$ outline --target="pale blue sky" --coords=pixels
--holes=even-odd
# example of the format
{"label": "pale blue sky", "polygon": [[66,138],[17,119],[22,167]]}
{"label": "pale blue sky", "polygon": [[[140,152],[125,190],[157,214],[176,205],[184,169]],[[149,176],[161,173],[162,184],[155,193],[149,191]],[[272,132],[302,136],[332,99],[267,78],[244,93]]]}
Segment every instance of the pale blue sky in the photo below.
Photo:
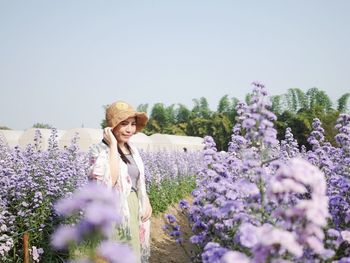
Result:
{"label": "pale blue sky", "polygon": [[102,106],[119,99],[128,101],[135,106],[144,103],[162,102],[168,106],[174,103],[183,103],[192,109],[192,98],[206,97],[212,109],[216,109],[219,99],[226,94],[242,99],[251,88],[250,83],[257,80],[266,84],[270,95],[283,94],[290,88],[299,88],[305,91],[315,86],[323,90],[334,100],[350,90],[350,0],[277,0],[207,1],[203,0],[111,1],[68,0],[52,1],[32,1],[0,0],[0,124],[15,129],[27,129],[37,122],[48,123],[60,129],[82,127],[98,128],[104,114]]}

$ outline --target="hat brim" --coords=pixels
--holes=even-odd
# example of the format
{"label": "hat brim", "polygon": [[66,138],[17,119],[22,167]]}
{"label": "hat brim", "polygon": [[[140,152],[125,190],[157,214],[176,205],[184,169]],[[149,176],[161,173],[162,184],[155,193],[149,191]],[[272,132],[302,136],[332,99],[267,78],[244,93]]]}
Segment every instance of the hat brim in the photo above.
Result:
{"label": "hat brim", "polygon": [[121,120],[111,129],[115,129],[122,121],[127,119],[131,117],[135,117],[136,119],[136,132],[140,132],[147,124],[148,120],[147,114],[144,112],[135,112],[131,114],[127,114],[121,118],[123,119]]}
{"label": "hat brim", "polygon": [[147,124],[148,120],[148,117],[146,113],[142,112],[137,112],[135,113],[136,121],[136,131],[138,132],[142,130]]}

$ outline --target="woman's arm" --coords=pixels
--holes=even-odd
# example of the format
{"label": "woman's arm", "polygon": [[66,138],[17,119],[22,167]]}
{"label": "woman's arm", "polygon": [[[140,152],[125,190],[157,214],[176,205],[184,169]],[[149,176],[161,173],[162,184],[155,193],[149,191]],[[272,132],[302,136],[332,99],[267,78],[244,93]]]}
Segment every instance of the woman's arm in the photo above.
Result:
{"label": "woman's arm", "polygon": [[120,158],[118,151],[118,144],[116,139],[112,131],[112,128],[108,127],[104,129],[104,139],[107,144],[108,144],[109,148],[109,163],[112,186],[116,185],[118,183],[120,174],[119,164]]}

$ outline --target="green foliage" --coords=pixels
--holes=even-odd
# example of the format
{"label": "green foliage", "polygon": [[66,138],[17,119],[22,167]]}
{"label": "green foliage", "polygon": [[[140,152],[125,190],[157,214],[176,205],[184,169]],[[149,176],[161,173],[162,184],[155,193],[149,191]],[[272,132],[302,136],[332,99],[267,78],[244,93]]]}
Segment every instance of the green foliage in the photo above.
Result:
{"label": "green foliage", "polygon": [[300,115],[287,111],[284,112],[284,113],[279,116],[278,117],[278,122],[277,120],[275,124],[278,132],[278,136],[277,136],[279,140],[284,139],[284,136],[286,128],[289,127],[291,128],[295,139],[298,141],[299,145],[308,145],[307,140],[308,136],[310,133],[312,129],[312,117],[311,120],[304,115]]}
{"label": "green foliage", "polygon": [[10,130],[12,129],[6,126],[0,126],[0,130]]}
{"label": "green foliage", "polygon": [[165,211],[171,205],[178,202],[187,196],[192,192],[195,187],[195,177],[188,176],[177,180],[163,180],[159,185],[155,182],[151,183],[149,191],[149,197],[153,211],[153,214],[156,215],[160,213]]}
{"label": "green foliage", "polygon": [[224,95],[219,101],[218,107],[217,108],[217,112],[222,113],[227,113],[231,110],[230,106],[230,102],[228,96],[229,95]]}
{"label": "green foliage", "polygon": [[[312,122],[314,118],[319,118],[321,121],[326,134],[326,139],[330,142],[334,144],[334,138],[336,131],[334,128],[337,117],[339,115],[339,111],[334,110],[330,99],[325,92],[316,88],[311,88],[305,93],[299,89],[289,89],[287,93],[279,96],[275,96],[271,98],[272,104],[272,110],[277,116],[276,126],[278,133],[278,139],[283,139],[287,127],[291,128],[294,136],[300,145],[305,145],[308,149],[309,147],[307,140],[308,136],[312,129]],[[345,109],[347,98],[346,93],[342,98],[338,100],[338,108]]]}
{"label": "green foliage", "polygon": [[282,104],[282,100],[281,96],[277,95],[276,96],[272,96],[270,97],[271,103],[271,111],[275,113],[277,115],[282,113],[282,107],[281,102]]}
{"label": "green foliage", "polygon": [[209,110],[209,105],[207,99],[203,97],[202,96],[199,100],[197,99],[193,99],[193,101],[195,105],[192,110],[192,113],[194,117],[205,118],[210,118],[212,113],[210,109]]}
{"label": "green foliage", "polygon": [[148,111],[148,105],[149,107],[148,103],[144,104],[140,104],[137,108],[138,113],[139,112],[143,112],[147,113]]}
{"label": "green foliage", "polygon": [[168,107],[161,103],[155,104],[152,109],[150,119],[146,128],[143,132],[149,135],[156,133],[172,134],[179,135],[196,136],[203,137],[207,135],[212,135],[217,143],[218,150],[226,150],[227,148],[236,114],[236,110],[235,108],[238,102],[238,99],[233,97],[230,100],[226,94],[220,101],[218,107],[218,111],[214,112],[210,110],[206,98],[194,99],[194,107],[190,110],[183,104],[172,105]]}
{"label": "green foliage", "polygon": [[289,111],[296,112],[301,109],[309,107],[307,105],[307,95],[301,90],[297,88],[292,88],[294,89],[289,89],[285,95],[286,100],[287,108]]}
{"label": "green foliage", "polygon": [[313,109],[317,107],[320,108],[321,108],[325,111],[327,111],[331,110],[332,104],[332,103],[329,97],[325,92],[320,90],[316,88],[311,88],[306,93],[308,101],[308,107],[309,109]]}
{"label": "green foliage", "polygon": [[347,112],[348,110],[347,105],[350,95],[350,93],[347,93],[343,95],[338,99],[338,105],[337,109],[338,111],[344,113],[342,112]]}
{"label": "green foliage", "polygon": [[33,124],[32,128],[45,129],[53,129],[53,126],[49,124],[41,123],[37,123]]}
{"label": "green foliage", "polygon": [[217,149],[222,150],[227,149],[227,146],[231,138],[231,136],[233,124],[230,120],[228,116],[222,113],[214,113],[212,117],[211,122],[208,128],[208,131],[214,139],[216,143]]}
{"label": "green foliage", "polygon": [[253,94],[249,93],[245,96],[245,102],[246,104],[250,104],[252,95]]}
{"label": "green foliage", "polygon": [[203,137],[208,134],[209,134],[210,119],[201,118],[199,117],[195,117],[190,120],[187,127],[187,134],[191,134],[192,136],[196,136]]}
{"label": "green foliage", "polygon": [[312,123],[314,118],[319,118],[322,123],[322,126],[325,130],[325,134],[326,140],[335,145],[334,137],[337,133],[334,127],[337,119],[339,115],[339,111],[331,110],[325,112],[323,107],[319,106],[312,109],[306,109],[300,110],[297,114],[286,110],[282,115],[278,115],[278,119],[275,123],[278,134],[278,139],[284,139],[285,130],[288,126],[291,128],[295,139],[297,139],[299,145],[305,145],[309,150],[310,146],[306,140],[312,130]]}
{"label": "green foliage", "polygon": [[151,111],[150,118],[150,120],[148,124],[148,129],[153,131],[156,133],[164,133],[165,129],[174,122],[175,119],[174,114],[173,105],[167,107],[162,103],[156,103],[153,107]]}
{"label": "green foliage", "polygon": [[176,122],[174,123],[178,124],[187,123],[190,119],[191,115],[191,111],[184,105],[182,104],[178,104],[178,108],[175,111],[175,118]]}
{"label": "green foliage", "polygon": [[305,93],[301,90],[297,88],[289,89],[286,94],[271,97],[272,105],[272,110],[277,114],[281,114],[286,111],[293,112],[291,113],[296,113],[301,110],[305,110],[309,109],[310,110],[321,107],[325,112],[332,110],[332,103],[329,97],[325,92],[314,87],[310,89]]}
{"label": "green foliage", "polygon": [[[100,125],[101,127],[101,129],[103,129],[107,127],[107,123],[105,118],[104,117],[101,121]],[[104,108],[104,112],[105,112],[108,106],[109,105],[104,105],[103,108]]]}
{"label": "green foliage", "polygon": [[[236,98],[235,97],[231,98],[231,101],[228,97],[228,95],[224,95],[220,100],[217,109],[217,113],[221,113],[227,117],[231,122],[234,122],[236,114],[236,106],[239,100]],[[214,114],[215,116],[215,113]]]}

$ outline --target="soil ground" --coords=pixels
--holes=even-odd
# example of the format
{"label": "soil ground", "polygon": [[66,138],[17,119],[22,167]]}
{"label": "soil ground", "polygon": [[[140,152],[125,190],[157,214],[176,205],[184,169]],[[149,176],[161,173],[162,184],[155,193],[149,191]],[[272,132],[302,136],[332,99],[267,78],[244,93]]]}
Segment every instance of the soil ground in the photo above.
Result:
{"label": "soil ground", "polygon": [[[191,245],[188,240],[191,235],[191,230],[188,224],[187,218],[181,211],[178,207],[178,204],[174,204],[173,206],[169,207],[167,211],[156,216],[153,216],[151,220],[151,250],[150,263],[187,263],[191,262],[189,258],[186,254],[183,248],[164,232],[162,228],[166,223],[165,218],[165,214],[171,214],[176,217],[177,221],[181,228],[182,237],[184,238],[184,246],[189,254],[191,250]],[[192,200],[187,199],[188,201]]]}

